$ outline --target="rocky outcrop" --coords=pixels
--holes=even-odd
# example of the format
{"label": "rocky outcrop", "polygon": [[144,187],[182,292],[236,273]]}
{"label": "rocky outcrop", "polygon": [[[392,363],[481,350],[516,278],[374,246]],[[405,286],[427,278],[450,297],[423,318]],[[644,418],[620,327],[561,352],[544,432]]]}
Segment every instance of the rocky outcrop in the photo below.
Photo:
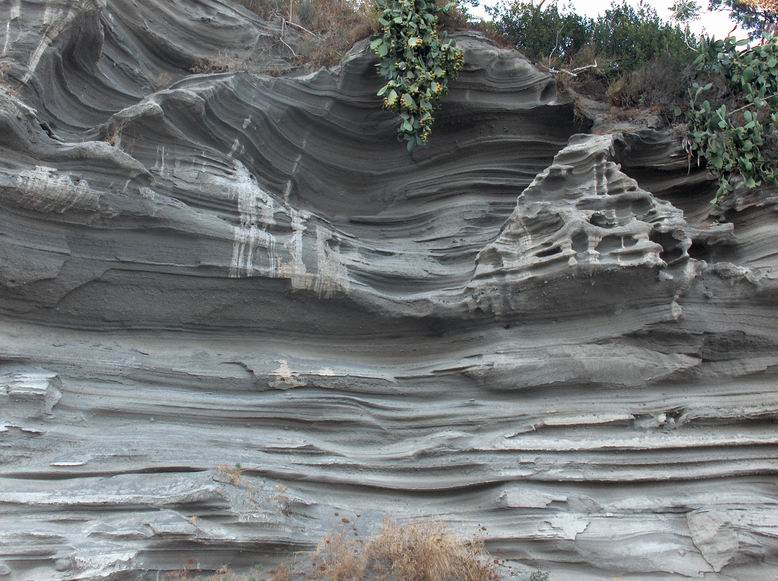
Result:
{"label": "rocky outcrop", "polygon": [[[0,574],[11,579],[150,578],[188,565],[207,570],[269,565],[314,548],[322,535],[345,524],[364,535],[383,520],[440,519],[462,534],[477,534],[519,579],[539,567],[555,579],[773,579],[778,565],[778,434],[775,192],[760,191],[722,208],[727,222],[715,223],[708,203],[713,189],[704,173],[688,163],[675,133],[648,127],[611,129],[581,118],[553,81],[518,54],[462,33],[467,65],[438,113],[432,146],[408,156],[395,138],[395,119],[380,108],[373,62],[359,47],[338,67],[309,74],[266,75],[289,67],[277,27],[224,0],[11,0],[0,6],[0,377]],[[237,60],[253,72],[218,72]]]}

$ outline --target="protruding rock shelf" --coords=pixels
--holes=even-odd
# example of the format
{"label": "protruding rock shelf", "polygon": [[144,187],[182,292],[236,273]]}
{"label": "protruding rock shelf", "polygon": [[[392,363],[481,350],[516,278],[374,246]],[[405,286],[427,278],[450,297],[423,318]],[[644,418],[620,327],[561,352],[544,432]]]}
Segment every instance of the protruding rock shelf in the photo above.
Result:
{"label": "protruding rock shelf", "polygon": [[583,119],[551,79],[518,55],[471,34],[459,35],[467,66],[439,111],[432,146],[408,156],[396,139],[393,115],[381,110],[372,60],[358,48],[338,67],[304,76],[249,73],[199,74],[220,54],[261,55],[268,71],[287,67],[277,28],[225,0],[4,0],[0,5],[0,508],[0,579],[151,579],[195,561],[203,569],[271,564],[308,550],[345,518],[366,534],[384,518],[444,520],[460,534],[483,536],[491,553],[521,570],[548,569],[552,580],[638,579],[775,580],[778,567],[778,228],[775,192],[761,191],[725,208],[727,224],[709,218],[710,182],[683,154],[677,133],[648,127],[613,130]]}

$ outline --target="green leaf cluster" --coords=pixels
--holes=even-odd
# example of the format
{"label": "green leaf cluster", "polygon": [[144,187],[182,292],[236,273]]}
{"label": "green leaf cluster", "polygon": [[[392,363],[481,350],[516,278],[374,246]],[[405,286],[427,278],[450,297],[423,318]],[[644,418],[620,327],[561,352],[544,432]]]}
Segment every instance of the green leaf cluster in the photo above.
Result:
{"label": "green leaf cluster", "polygon": [[700,54],[695,61],[696,68],[710,83],[695,82],[690,90],[689,139],[691,150],[707,161],[708,168],[719,178],[719,186],[714,203],[718,203],[726,196],[737,190],[754,188],[766,183],[778,185],[778,172],[774,151],[769,151],[778,136],[778,37],[767,37],[763,43],[750,47],[747,40],[739,41],[732,37],[722,40],[709,39],[702,43]]}
{"label": "green leaf cluster", "polygon": [[641,3],[637,8],[625,0],[614,0],[601,16],[591,18],[576,13],[571,4],[563,5],[555,0],[535,3],[526,1],[504,0],[487,10],[491,15],[498,31],[505,35],[518,49],[531,59],[552,65],[564,65],[575,61],[577,56],[585,52],[597,60],[603,72],[611,79],[639,69],[658,57],[681,66],[693,60],[693,49],[688,46],[697,40],[677,26],[663,21],[656,11],[650,5]]}
{"label": "green leaf cluster", "polygon": [[377,94],[383,98],[384,107],[400,114],[399,136],[406,141],[409,152],[428,141],[434,119],[433,114],[435,102],[447,93],[448,80],[461,70],[463,65],[463,52],[439,29],[438,15],[454,7],[453,1],[439,7],[435,0],[375,0],[381,14],[379,20],[380,32],[371,39],[370,48],[380,60],[378,65],[379,73],[388,81]]}
{"label": "green leaf cluster", "polygon": [[496,29],[501,33],[519,50],[531,59],[545,62],[553,58],[555,62],[569,62],[589,41],[592,35],[593,21],[587,17],[576,13],[571,9],[560,8],[557,2],[537,3],[518,1],[504,1],[486,9],[493,19]]}

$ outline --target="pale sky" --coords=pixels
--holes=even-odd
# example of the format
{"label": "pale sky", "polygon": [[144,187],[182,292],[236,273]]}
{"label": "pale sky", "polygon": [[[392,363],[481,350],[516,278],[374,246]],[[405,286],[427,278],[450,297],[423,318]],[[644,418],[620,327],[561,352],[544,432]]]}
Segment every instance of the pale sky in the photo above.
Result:
{"label": "pale sky", "polygon": [[[697,35],[704,30],[707,35],[723,39],[735,25],[729,18],[727,12],[711,12],[707,10],[708,0],[699,0],[698,4],[704,9],[700,19],[690,25],[692,29]],[[610,6],[612,0],[574,0],[570,2],[576,13],[594,17],[603,12]],[[643,0],[645,4],[651,5],[656,9],[660,16],[669,21],[670,19],[669,7],[673,4],[673,0]],[[498,3],[498,0],[481,0],[481,5],[487,5],[492,6]],[[484,16],[484,11],[480,8],[473,11],[478,15]],[[631,5],[638,6],[640,0],[628,0]],[[734,34],[738,36],[744,36],[743,31],[737,30]],[[560,7],[567,4],[563,1],[559,1]]]}

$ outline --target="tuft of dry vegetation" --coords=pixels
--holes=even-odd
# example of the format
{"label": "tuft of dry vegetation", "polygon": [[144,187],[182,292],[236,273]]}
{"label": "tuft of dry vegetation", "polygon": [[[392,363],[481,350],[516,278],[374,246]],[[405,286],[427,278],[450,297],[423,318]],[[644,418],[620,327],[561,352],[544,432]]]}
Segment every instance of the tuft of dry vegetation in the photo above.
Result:
{"label": "tuft of dry vegetation", "polygon": [[680,69],[663,57],[656,57],[645,66],[624,75],[609,85],[607,92],[608,99],[611,104],[620,107],[656,107],[663,111],[670,111],[677,106],[686,107],[687,103],[688,88],[691,84],[693,73],[690,67]]}
{"label": "tuft of dry vegetation", "polygon": [[350,537],[343,531],[329,535],[320,542],[313,560],[315,578],[324,581],[360,581],[364,579],[378,579],[412,581],[495,581],[499,578],[493,561],[486,551],[481,541],[464,539],[450,533],[444,525],[430,522],[401,526],[387,519],[377,533],[365,541]]}
{"label": "tuft of dry vegetation", "polygon": [[[282,33],[278,44],[286,44],[290,54],[298,65],[309,65],[315,67],[336,65],[342,59],[355,43],[369,37],[381,29],[378,21],[380,14],[373,0],[235,0],[240,4],[264,19],[282,22],[282,30],[294,31],[294,43],[288,34]],[[446,30],[476,29],[503,48],[512,46],[510,41],[489,22],[469,21],[467,16],[457,5],[447,13],[440,16],[441,26]],[[231,62],[232,58],[218,58],[216,64],[218,72],[242,67],[242,63]],[[441,5],[449,0],[437,0]]]}
{"label": "tuft of dry vegetation", "polygon": [[[359,538],[354,527],[343,527],[322,539],[313,555],[299,563],[279,564],[263,574],[258,570],[251,574],[238,574],[225,565],[212,574],[204,574],[192,560],[183,570],[168,573],[165,578],[170,581],[191,581],[195,579],[213,581],[290,581],[294,579],[306,579],[320,581],[364,581],[368,579],[380,581],[498,581],[497,561],[488,554],[482,541],[460,537],[450,532],[444,523],[428,522],[400,525],[387,519],[373,535],[365,539]],[[350,525],[349,519],[342,518],[343,525]]]}
{"label": "tuft of dry vegetation", "polygon": [[349,537],[345,530],[330,534],[320,541],[313,558],[313,574],[316,579],[330,581],[355,581],[364,579],[367,572],[369,560],[365,543],[358,539]]}
{"label": "tuft of dry vegetation", "polygon": [[[356,42],[368,37],[378,29],[378,13],[371,0],[236,0],[241,4],[262,18],[268,20],[281,20],[283,28],[295,29],[297,42],[293,46],[286,44],[298,64],[310,64],[314,67],[336,65]],[[280,38],[279,42],[285,42],[284,38]]]}
{"label": "tuft of dry vegetation", "polygon": [[[206,58],[200,58],[189,67],[190,73],[199,74],[238,72],[245,71],[278,76],[295,67],[319,68],[337,65],[358,41],[369,38],[381,28],[378,22],[380,14],[373,0],[233,0],[263,19],[280,25],[280,33],[272,47],[266,47],[257,54],[223,51]],[[503,48],[512,47],[510,41],[490,22],[468,20],[468,15],[455,5],[447,14],[441,15],[440,21],[443,28],[449,31],[467,29],[477,30]],[[156,82],[157,89],[167,86],[166,79]],[[442,4],[449,0],[436,0]]]}
{"label": "tuft of dry vegetation", "polygon": [[220,464],[215,467],[214,475],[217,480],[226,481],[233,485],[238,486],[241,482],[241,478],[243,470],[239,465],[231,466],[227,464]]}
{"label": "tuft of dry vegetation", "polygon": [[291,581],[292,577],[291,571],[287,566],[283,565],[279,565],[274,569],[270,571],[270,576],[269,581]]}
{"label": "tuft of dry vegetation", "polygon": [[254,573],[246,575],[236,573],[227,565],[222,566],[211,575],[206,576],[198,575],[195,569],[190,566],[182,570],[169,573],[165,576],[165,581],[193,581],[197,579],[201,581],[291,581],[292,577],[290,570],[286,565],[280,564],[267,572],[267,576],[261,574],[259,570]]}
{"label": "tuft of dry vegetation", "polygon": [[[477,31],[501,48],[513,48],[513,45],[509,38],[495,26],[494,22],[487,20],[474,19],[467,14],[462,8],[460,4],[454,4],[447,13],[443,13],[439,15],[439,22],[442,29],[450,33],[456,31],[466,30]],[[444,4],[450,0],[438,0],[439,5]]]}

